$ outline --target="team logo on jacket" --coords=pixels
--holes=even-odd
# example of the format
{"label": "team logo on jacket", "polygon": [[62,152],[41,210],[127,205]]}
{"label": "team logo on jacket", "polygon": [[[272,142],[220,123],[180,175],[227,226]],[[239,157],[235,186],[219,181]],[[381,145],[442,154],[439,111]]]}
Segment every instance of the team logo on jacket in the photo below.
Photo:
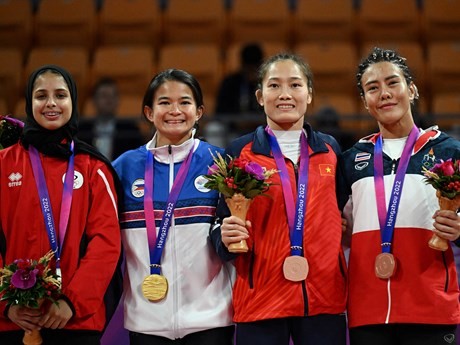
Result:
{"label": "team logo on jacket", "polygon": [[[78,189],[82,187],[84,180],[83,175],[78,171],[74,171],[74,176],[73,189]],[[63,174],[62,178],[62,182],[64,183],[66,174]]]}
{"label": "team logo on jacket", "polygon": [[362,170],[366,168],[369,164],[368,160],[372,159],[371,158],[371,153],[361,152],[359,153],[357,153],[355,157],[355,169],[358,170]]}
{"label": "team logo on jacket", "polygon": [[140,178],[134,181],[131,187],[131,192],[134,197],[139,198],[144,196],[144,179]]}
{"label": "team logo on jacket", "polygon": [[431,148],[429,152],[423,156],[422,164],[426,169],[430,169],[435,165],[436,161],[436,157],[434,154],[433,148]]}
{"label": "team logo on jacket", "polygon": [[12,172],[8,177],[9,180],[8,187],[14,187],[21,186],[22,184],[22,180],[21,182],[22,176],[19,172]]}
{"label": "team logo on jacket", "polygon": [[202,175],[201,175],[197,177],[194,182],[194,185],[197,190],[204,193],[210,192],[210,189],[206,188],[204,185],[207,181],[207,179]]}

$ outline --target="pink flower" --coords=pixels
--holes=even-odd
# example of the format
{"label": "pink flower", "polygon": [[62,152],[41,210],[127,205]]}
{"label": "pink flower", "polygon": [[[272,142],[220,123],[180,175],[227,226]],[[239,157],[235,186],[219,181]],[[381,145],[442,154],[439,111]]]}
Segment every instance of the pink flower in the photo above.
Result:
{"label": "pink flower", "polygon": [[25,127],[24,126],[24,122],[20,120],[13,118],[9,117],[8,115],[4,116],[1,116],[0,114],[0,120],[4,120],[11,123],[12,124],[17,126],[21,128]]}
{"label": "pink flower", "polygon": [[23,270],[24,269],[19,269],[12,275],[11,280],[11,282],[14,287],[25,290],[32,288],[35,284],[37,279],[38,268],[31,271]]}
{"label": "pink flower", "polygon": [[207,174],[210,175],[219,171],[219,168],[215,163],[209,167],[208,170]]}
{"label": "pink flower", "polygon": [[445,176],[450,176],[454,175],[455,171],[455,169],[454,164],[451,159],[447,160],[448,161],[443,162],[439,168]]}
{"label": "pink flower", "polygon": [[245,171],[250,174],[254,176],[257,180],[262,181],[265,179],[264,170],[258,163],[253,162],[249,162],[245,167]]}

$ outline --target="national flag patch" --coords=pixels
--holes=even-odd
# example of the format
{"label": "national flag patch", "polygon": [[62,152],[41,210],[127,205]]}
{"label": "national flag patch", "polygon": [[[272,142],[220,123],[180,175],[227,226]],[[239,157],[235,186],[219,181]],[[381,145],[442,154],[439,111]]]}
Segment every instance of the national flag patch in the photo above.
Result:
{"label": "national flag patch", "polygon": [[144,196],[144,179],[136,179],[133,183],[131,187],[131,192],[134,197],[139,198],[143,196]]}
{"label": "national flag patch", "polygon": [[362,153],[357,153],[355,157],[355,162],[358,162],[368,160],[371,158],[371,153],[361,152]]}
{"label": "national flag patch", "polygon": [[322,176],[335,176],[335,169],[334,165],[330,164],[319,164],[320,174]]}

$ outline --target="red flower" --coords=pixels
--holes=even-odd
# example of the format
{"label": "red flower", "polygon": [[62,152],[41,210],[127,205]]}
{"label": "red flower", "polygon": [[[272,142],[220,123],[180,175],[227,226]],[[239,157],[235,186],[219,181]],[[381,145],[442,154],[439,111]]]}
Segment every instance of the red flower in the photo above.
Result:
{"label": "red flower", "polygon": [[233,166],[242,169],[244,169],[247,164],[248,164],[248,160],[240,158],[235,158],[233,161]]}
{"label": "red flower", "polygon": [[440,192],[442,196],[452,199],[459,195],[460,195],[460,177],[459,160],[458,160],[449,159],[445,161],[441,160],[440,163],[434,165],[431,169],[423,168],[423,172],[425,176],[425,181],[427,184],[431,184],[434,188]]}
{"label": "red flower", "polygon": [[22,270],[26,270],[29,266],[30,268],[30,262],[31,261],[27,260],[20,259],[16,261],[16,262],[18,269]]}
{"label": "red flower", "polygon": [[450,176],[454,175],[455,171],[455,167],[453,161],[452,163],[452,159],[450,159],[446,161],[435,165],[433,169],[432,169],[434,172],[441,173],[445,176]]}

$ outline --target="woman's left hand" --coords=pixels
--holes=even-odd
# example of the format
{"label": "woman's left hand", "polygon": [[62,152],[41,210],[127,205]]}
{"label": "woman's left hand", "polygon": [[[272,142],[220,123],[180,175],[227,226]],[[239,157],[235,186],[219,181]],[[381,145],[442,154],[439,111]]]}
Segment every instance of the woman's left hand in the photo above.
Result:
{"label": "woman's left hand", "polygon": [[67,323],[73,315],[72,310],[66,301],[62,299],[57,301],[57,304],[51,303],[49,308],[47,312],[42,316],[38,324],[42,327],[54,329],[61,329],[65,327]]}
{"label": "woman's left hand", "polygon": [[456,241],[460,236],[460,215],[453,211],[445,210],[437,210],[433,216],[435,222],[433,223],[434,229],[433,231],[440,237],[450,241]]}

